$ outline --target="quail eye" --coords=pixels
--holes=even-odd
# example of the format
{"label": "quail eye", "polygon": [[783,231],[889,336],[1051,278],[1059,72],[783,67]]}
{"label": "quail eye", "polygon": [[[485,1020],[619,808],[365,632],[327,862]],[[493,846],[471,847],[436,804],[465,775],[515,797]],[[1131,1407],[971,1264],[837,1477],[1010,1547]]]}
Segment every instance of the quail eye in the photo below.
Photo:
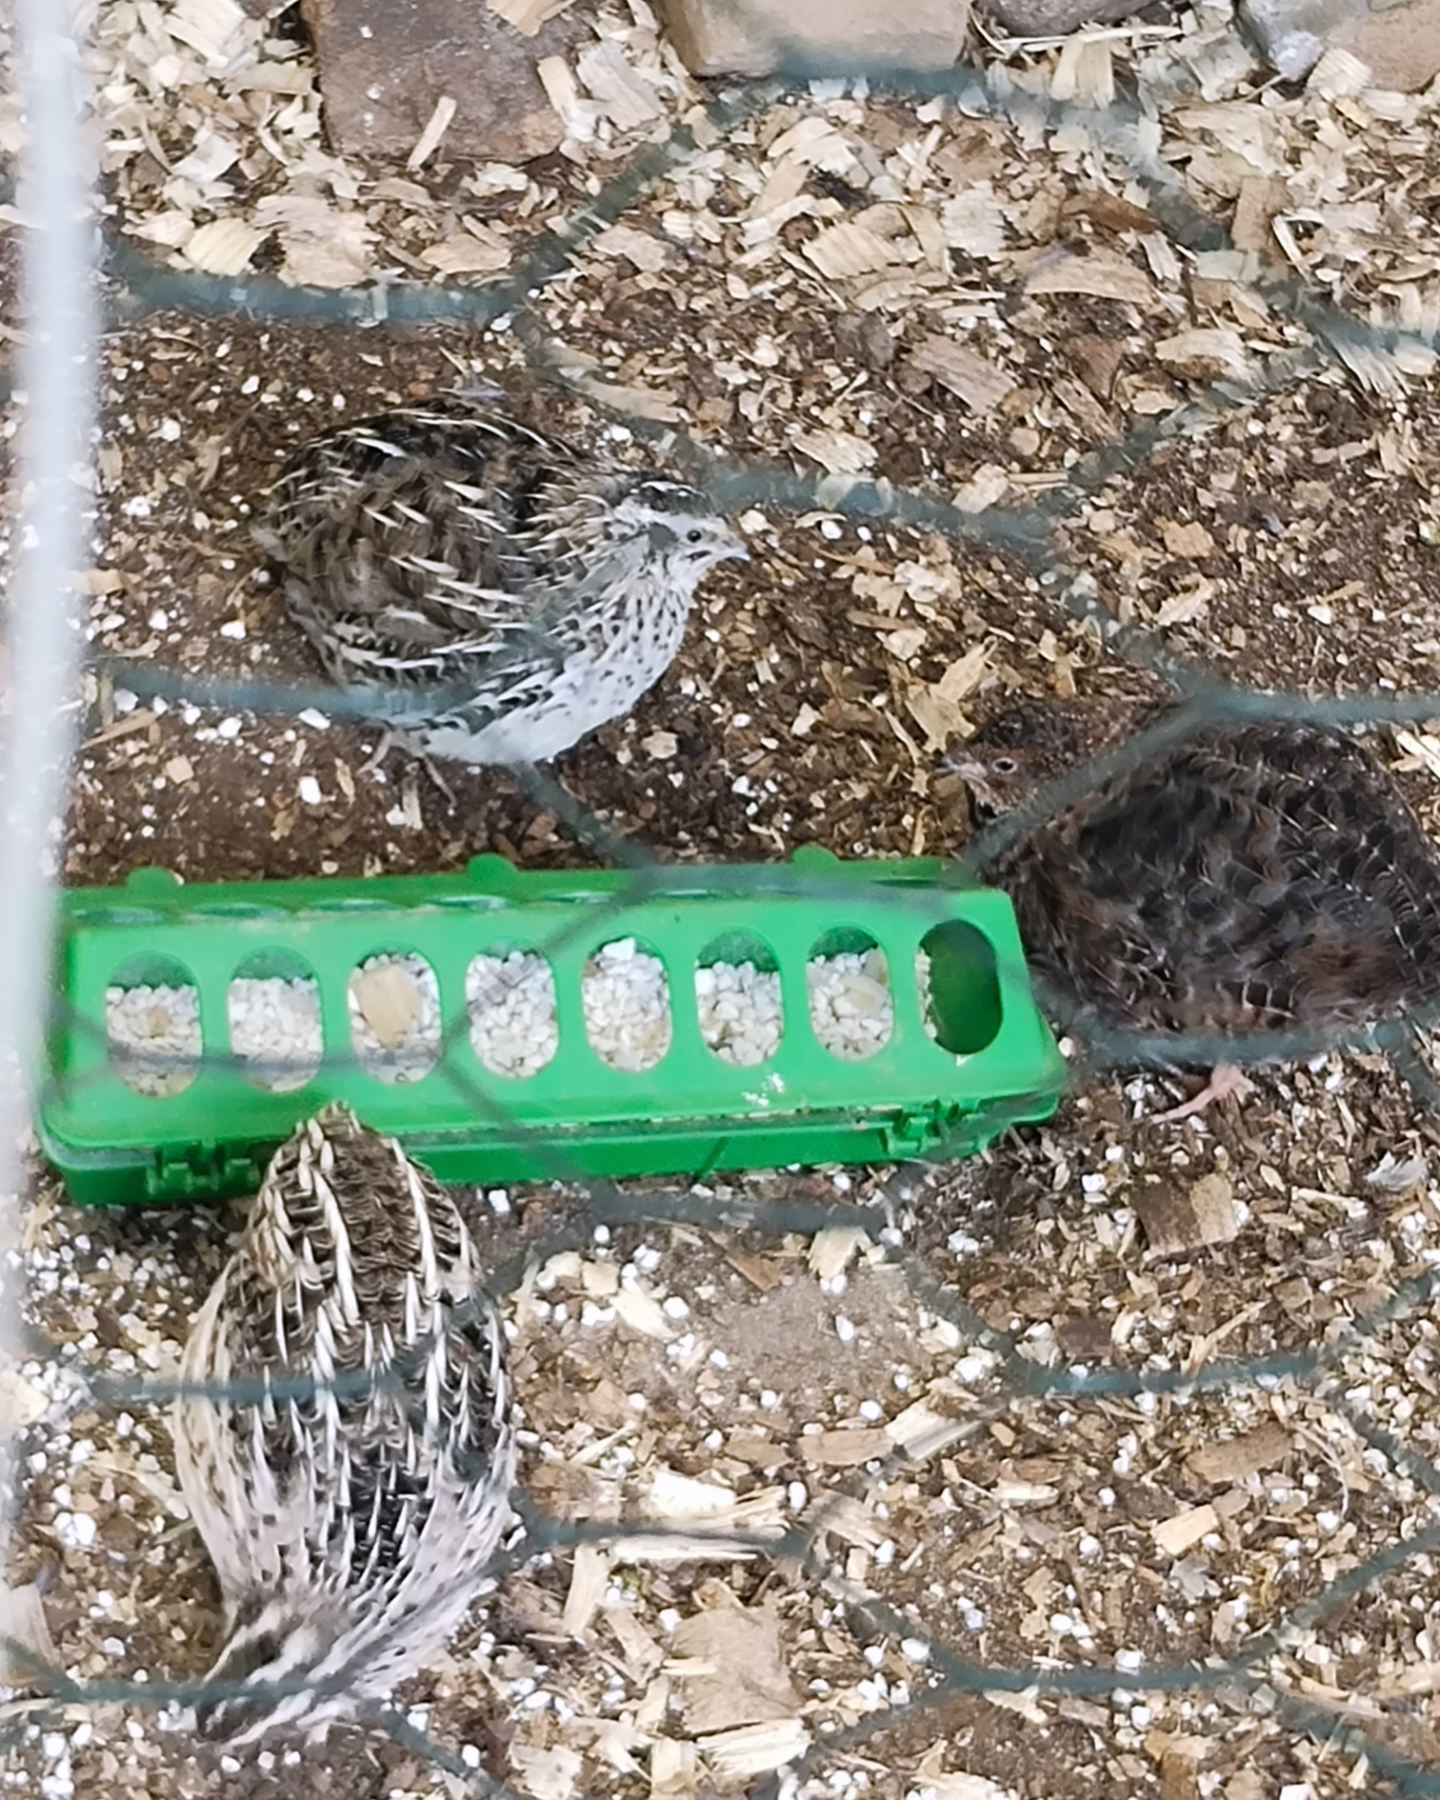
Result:
{"label": "quail eye", "polygon": [[1001,775],[1010,775],[1016,773],[1018,766],[1016,759],[1007,756],[996,758],[992,766],[995,772]]}
{"label": "quail eye", "polygon": [[695,545],[700,542],[702,534],[698,528],[691,528],[687,534],[687,541]]}

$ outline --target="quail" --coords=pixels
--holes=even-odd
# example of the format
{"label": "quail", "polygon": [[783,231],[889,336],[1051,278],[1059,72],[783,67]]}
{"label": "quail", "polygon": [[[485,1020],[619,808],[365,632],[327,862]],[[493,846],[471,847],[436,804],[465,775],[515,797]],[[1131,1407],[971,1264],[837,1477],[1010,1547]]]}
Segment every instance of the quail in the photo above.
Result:
{"label": "quail", "polygon": [[280,1728],[322,1739],[333,1721],[380,1697],[444,1644],[472,1604],[508,1520],[516,1445],[501,1323],[479,1284],[472,1240],[448,1192],[394,1142],[362,1126],[348,1109],[334,1105],[307,1122],[274,1154],[237,1246],[195,1321],[182,1361],[182,1391],[172,1421],[180,1486],[220,1579],[226,1627],[194,1719],[200,1736],[233,1749]]}
{"label": "quail", "polygon": [[389,729],[367,767],[378,763],[396,737],[424,756],[472,764],[549,762],[599,726],[624,715],[664,673],[680,649],[697,584],[722,559],[748,560],[749,550],[698,489],[664,470],[632,469],[560,442],[520,422],[496,390],[443,395],[329,430],[303,446],[276,480],[255,535],[275,564],[288,609],[337,686],[382,695]]}
{"label": "quail", "polygon": [[[1440,964],[1440,866],[1416,817],[1388,775],[1354,738],[1339,730],[1286,720],[1205,723],[1095,787],[998,854],[984,876],[1012,896],[1032,968],[1074,1006],[1081,1035],[1085,1019],[1122,1031],[1225,1037],[1265,1031],[1343,1032],[1397,1017],[1436,996]],[[984,725],[951,763],[984,810],[1011,811],[1090,752],[1163,717],[1167,709],[1079,701],[1014,707]],[[1183,1118],[1253,1088],[1239,1067],[1220,1061],[1199,1094],[1158,1118]]]}

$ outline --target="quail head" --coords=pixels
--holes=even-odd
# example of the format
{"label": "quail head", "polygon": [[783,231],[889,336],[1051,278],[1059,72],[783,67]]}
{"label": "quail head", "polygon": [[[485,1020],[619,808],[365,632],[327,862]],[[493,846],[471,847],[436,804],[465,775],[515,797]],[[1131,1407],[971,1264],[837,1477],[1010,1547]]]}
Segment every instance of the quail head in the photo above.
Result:
{"label": "quail head", "polygon": [[175,1407],[174,1438],[180,1487],[220,1578],[225,1614],[223,1642],[205,1680],[213,1689],[195,1710],[199,1734],[233,1749],[286,1727],[321,1738],[331,1722],[378,1698],[443,1646],[474,1601],[505,1524],[516,1453],[503,1330],[479,1283],[473,1243],[448,1193],[393,1142],[365,1128],[345,1108],[333,1106],[305,1124],[275,1153],[238,1245],[195,1321],[182,1362],[183,1395]]}
{"label": "quail head", "polygon": [[[1239,1037],[1251,1031],[1341,1033],[1391,1018],[1435,998],[1440,967],[1440,867],[1420,824],[1388,775],[1355,739],[1338,730],[1284,720],[1203,724],[1099,783],[1057,815],[1035,826],[987,865],[986,879],[1011,893],[1033,969],[1074,1008],[1076,1024],[1163,1035]],[[1164,717],[1166,709],[1081,701],[1015,707],[985,725],[951,763],[983,809],[1012,811],[1088,754]],[[1161,1118],[1185,1116],[1252,1087],[1240,1069],[1220,1058],[1205,1089]]]}
{"label": "quail head", "polygon": [[256,536],[277,564],[287,605],[337,686],[377,694],[392,732],[423,754],[474,764],[548,762],[605,722],[624,716],[667,669],[680,648],[696,588],[708,571],[725,559],[749,560],[746,546],[699,490],[664,470],[632,470],[520,424],[489,392],[448,395],[335,428],[303,445],[275,484]]}

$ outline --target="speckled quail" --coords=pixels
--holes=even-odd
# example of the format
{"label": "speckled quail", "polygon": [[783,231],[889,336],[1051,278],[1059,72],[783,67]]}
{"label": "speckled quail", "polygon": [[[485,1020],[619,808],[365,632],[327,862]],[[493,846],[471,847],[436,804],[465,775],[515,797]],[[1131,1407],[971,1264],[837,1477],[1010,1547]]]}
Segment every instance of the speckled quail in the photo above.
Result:
{"label": "speckled quail", "polygon": [[384,694],[388,731],[370,764],[381,759],[393,735],[425,755],[473,764],[548,762],[600,725],[624,715],[669,667],[681,645],[697,584],[719,560],[749,558],[745,545],[696,488],[664,471],[631,469],[560,442],[523,424],[489,391],[442,396],[329,430],[301,447],[275,484],[255,535],[277,565],[287,605],[338,686]]}
{"label": "speckled quail", "polygon": [[[186,1391],[175,1405],[174,1436],[180,1485],[220,1578],[226,1614],[224,1642],[206,1678],[217,1688],[196,1710],[197,1729],[206,1737],[234,1748],[284,1726],[322,1737],[331,1722],[383,1694],[444,1644],[470,1606],[507,1521],[516,1450],[502,1326],[479,1284],[472,1241],[448,1193],[395,1143],[365,1128],[343,1107],[331,1107],[304,1125],[276,1153],[232,1256],[195,1321],[181,1367]],[[196,1391],[228,1388],[241,1391],[215,1399]]]}

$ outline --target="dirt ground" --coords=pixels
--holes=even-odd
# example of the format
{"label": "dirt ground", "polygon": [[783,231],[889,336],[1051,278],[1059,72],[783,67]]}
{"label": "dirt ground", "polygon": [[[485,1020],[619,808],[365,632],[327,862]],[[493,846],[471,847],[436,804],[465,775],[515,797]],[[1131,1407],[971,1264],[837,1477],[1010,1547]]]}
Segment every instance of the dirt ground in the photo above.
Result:
{"label": "dirt ground", "polygon": [[[1121,1070],[1086,1082],[1047,1127],[1010,1135],[974,1162],[925,1170],[830,1171],[626,1188],[631,1217],[600,1225],[586,1196],[557,1187],[480,1191],[463,1198],[489,1262],[526,1270],[507,1300],[530,1532],[464,1636],[404,1692],[400,1722],[222,1761],[133,1693],[200,1674],[218,1631],[218,1591],[174,1483],[164,1407],[94,1390],[168,1376],[241,1211],[80,1212],[38,1166],[25,1244],[33,1354],[16,1379],[27,1479],[16,1583],[37,1579],[60,1667],[96,1694],[6,1700],[5,1786],[58,1800],[95,1795],[388,1800],[503,1781],[535,1800],[728,1792],[1057,1800],[1088,1796],[1302,1800],[1392,1789],[1393,1757],[1439,1766],[1440,1621],[1432,1558],[1439,1539],[1440,1132],[1383,1058],[1333,1055],[1261,1076],[1259,1097],[1201,1122],[1152,1124],[1180,1083]],[[1422,379],[1368,385],[1334,363],[1173,437],[1080,496],[1087,457],[1166,405],[1178,420],[1216,373],[1156,352],[1175,316],[1095,294],[1048,294],[960,259],[981,342],[1012,383],[997,411],[916,375],[919,312],[858,309],[841,276],[816,281],[794,220],[773,280],[734,294],[735,242],[680,231],[677,211],[740,222],[782,131],[838,108],[790,100],[626,215],[667,247],[662,271],[598,256],[534,297],[530,317],[612,385],[664,389],[684,425],[725,458],[821,475],[807,432],[863,437],[870,474],[942,499],[998,468],[1004,507],[1063,508],[1050,571],[990,543],[770,504],[763,481],[739,504],[756,558],[707,582],[679,663],[631,717],[578,746],[554,771],[585,812],[661,859],[775,859],[810,841],[856,857],[960,851],[971,833],[963,789],[937,771],[944,747],[1017,693],[1155,692],[1156,676],[1063,595],[1078,573],[1110,615],[1191,668],[1310,695],[1440,691],[1440,582],[1434,551],[1440,400]],[[359,329],[160,311],[108,331],[102,347],[101,485],[86,718],[64,848],[66,881],[109,884],[150,863],[198,880],[453,869],[488,849],[543,867],[595,857],[507,773],[450,770],[453,805],[400,757],[362,777],[374,731],[285,703],[315,673],[264,579],[247,520],[288,446],[324,425],[486,374],[549,426],[639,452],[626,427],[527,370],[514,326]],[[1156,223],[1054,145],[1051,244],[1128,255]],[[972,120],[944,118],[923,175],[956,198],[983,163],[1002,190],[1016,145]],[[135,696],[108,661],[253,683],[272,712]],[[1440,742],[1419,727],[1370,739],[1440,833]],[[843,124],[885,159],[929,134],[913,107],[842,101]],[[732,1555],[671,1555],[637,1528],[704,1518],[745,1536]],[[844,224],[865,196],[819,167],[810,190]],[[1277,314],[1247,339],[1256,355],[1288,342]]]}

